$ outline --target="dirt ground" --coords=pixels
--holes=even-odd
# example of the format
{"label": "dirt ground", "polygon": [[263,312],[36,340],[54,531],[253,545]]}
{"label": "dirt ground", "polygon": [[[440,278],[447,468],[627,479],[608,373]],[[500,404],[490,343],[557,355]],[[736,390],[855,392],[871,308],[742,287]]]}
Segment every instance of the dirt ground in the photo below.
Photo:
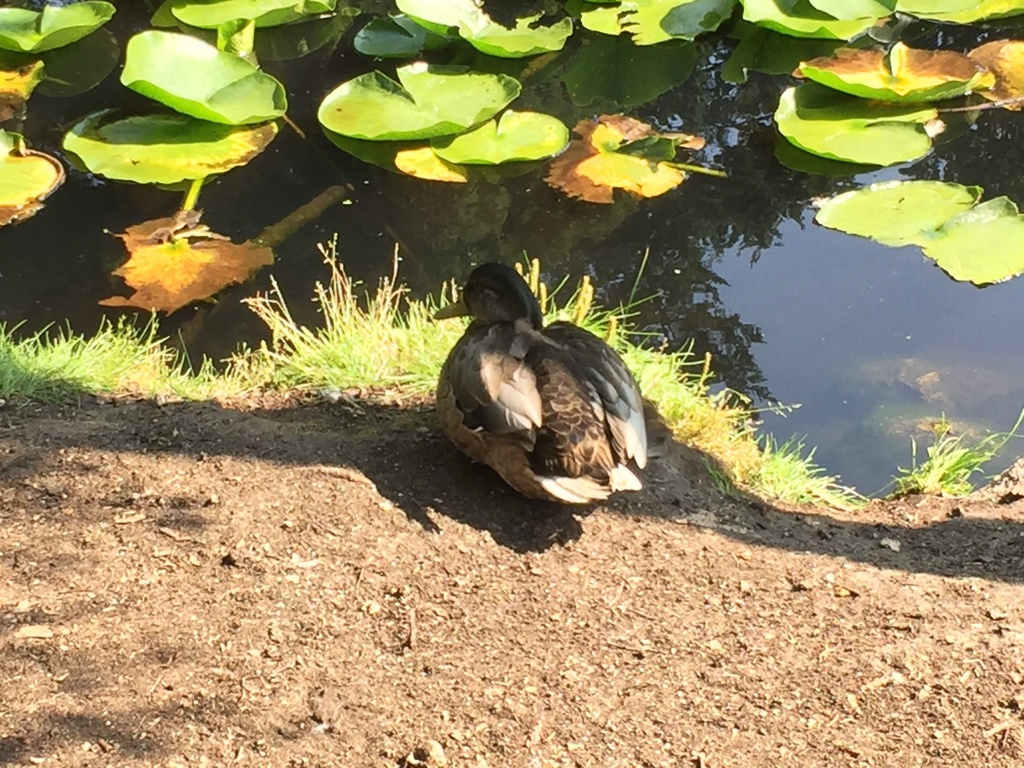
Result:
{"label": "dirt ground", "polygon": [[651,471],[648,490],[575,515],[524,501],[448,446],[423,408],[276,399],[229,405],[84,401],[74,408],[6,407],[0,411],[0,765],[91,766],[424,766],[538,768],[552,766],[743,768],[791,766],[1024,766],[1024,501],[910,499],[848,514],[818,509],[787,510],[721,494],[708,482],[701,458],[678,446]]}

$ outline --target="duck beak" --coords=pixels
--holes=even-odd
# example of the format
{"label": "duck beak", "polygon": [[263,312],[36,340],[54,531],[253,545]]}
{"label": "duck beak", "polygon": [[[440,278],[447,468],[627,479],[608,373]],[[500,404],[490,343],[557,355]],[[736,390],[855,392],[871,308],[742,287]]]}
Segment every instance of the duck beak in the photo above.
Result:
{"label": "duck beak", "polygon": [[461,297],[458,301],[439,310],[433,316],[435,320],[466,316],[470,314],[469,310]]}

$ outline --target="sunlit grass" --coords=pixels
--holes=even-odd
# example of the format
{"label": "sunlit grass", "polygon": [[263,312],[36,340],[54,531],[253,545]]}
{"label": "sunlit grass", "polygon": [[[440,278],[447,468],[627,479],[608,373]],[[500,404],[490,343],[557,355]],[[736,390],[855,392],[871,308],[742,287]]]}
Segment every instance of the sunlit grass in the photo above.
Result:
{"label": "sunlit grass", "polygon": [[918,464],[918,444],[916,438],[912,438],[912,459],[910,468],[899,468],[899,474],[893,477],[893,497],[915,494],[944,494],[948,496],[964,496],[975,490],[972,478],[983,471],[983,466],[998,455],[1012,437],[1017,436],[1017,431],[1024,419],[1023,410],[1009,432],[992,434],[973,442],[968,441],[966,435],[954,435],[952,428],[944,416],[934,426],[934,442],[926,448],[927,458]]}
{"label": "sunlit grass", "polygon": [[764,441],[761,463],[757,470],[755,485],[764,495],[788,500],[793,503],[813,504],[848,510],[863,506],[868,500],[853,489],[841,485],[836,477],[829,475],[813,461],[814,449],[806,450],[803,441],[794,437],[780,444],[772,436],[767,436]]}

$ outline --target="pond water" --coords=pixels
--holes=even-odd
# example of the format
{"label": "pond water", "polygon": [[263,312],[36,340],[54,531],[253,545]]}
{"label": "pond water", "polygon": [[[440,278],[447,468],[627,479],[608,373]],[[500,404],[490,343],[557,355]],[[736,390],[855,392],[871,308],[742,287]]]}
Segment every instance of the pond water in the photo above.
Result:
{"label": "pond water", "polygon": [[[942,414],[971,433],[1010,429],[1024,403],[1023,278],[982,289],[952,281],[914,248],[893,249],[813,225],[812,199],[888,178],[935,179],[983,186],[986,199],[1002,194],[1024,204],[1024,149],[1020,115],[991,109],[973,126],[951,119],[949,135],[930,157],[909,165],[850,178],[830,178],[791,171],[776,160],[772,113],[788,78],[753,74],[743,86],[722,82],[719,71],[733,44],[723,37],[697,42],[695,71],[685,82],[649,103],[623,111],[658,126],[700,134],[708,144],[694,160],[729,172],[729,180],[696,176],[663,197],[640,202],[624,197],[611,206],[570,201],[544,184],[541,171],[500,183],[439,184],[391,174],[340,152],[325,139],[316,122],[316,105],[337,84],[376,66],[352,50],[352,35],[367,19],[360,16],[336,45],[289,61],[260,60],[289,90],[289,116],[305,135],[286,127],[263,155],[205,187],[200,202],[207,225],[240,241],[281,219],[328,187],[341,184],[347,197],[278,247],[275,267],[223,293],[218,302],[190,306],[163,320],[162,329],[193,356],[227,357],[241,342],[256,343],[265,331],[238,299],[266,289],[273,273],[300,320],[313,323],[312,284],[326,274],[317,246],[338,232],[338,252],[351,275],[371,283],[391,269],[393,249],[400,244],[400,276],[420,295],[482,260],[539,257],[550,278],[590,274],[607,305],[626,300],[632,291],[651,298],[638,308],[637,322],[658,341],[711,353],[718,380],[753,399],[756,405],[801,404],[784,416],[766,410],[763,428],[778,437],[803,436],[824,468],[867,494],[883,488],[897,466],[910,463],[910,437]],[[98,306],[98,300],[126,290],[109,272],[124,259],[120,242],[104,232],[173,213],[181,194],[110,182],[72,169],[67,182],[37,217],[0,231],[0,320],[29,332],[56,321],[86,334],[120,312]],[[60,155],[60,138],[69,125],[100,106],[144,107],[144,101],[119,85],[116,68],[97,88],[72,98],[34,94],[20,128],[34,147]],[[903,33],[908,44],[966,49],[986,40],[1017,35],[1004,27],[951,29],[922,24]],[[558,76],[529,85],[518,108],[535,108],[555,115],[569,125],[600,110],[572,105]],[[108,28],[120,45],[149,21],[142,3],[122,6]]]}

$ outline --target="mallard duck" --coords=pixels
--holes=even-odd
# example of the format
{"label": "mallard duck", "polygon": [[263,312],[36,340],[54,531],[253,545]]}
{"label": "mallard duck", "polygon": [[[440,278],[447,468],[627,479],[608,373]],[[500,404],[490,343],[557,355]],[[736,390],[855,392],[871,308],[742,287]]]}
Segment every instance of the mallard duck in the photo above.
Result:
{"label": "mallard duck", "polygon": [[647,464],[648,450],[644,402],[635,379],[619,355],[599,337],[569,322],[556,322],[544,327],[540,305],[523,278],[512,267],[488,262],[475,268],[466,282],[459,301],[438,311],[435,319],[469,315],[473,321],[451,351],[441,371],[437,391],[437,411],[442,429],[453,443],[470,458],[493,468],[510,486],[528,497],[582,505],[607,498],[613,491],[641,489],[642,485],[635,472]]}

